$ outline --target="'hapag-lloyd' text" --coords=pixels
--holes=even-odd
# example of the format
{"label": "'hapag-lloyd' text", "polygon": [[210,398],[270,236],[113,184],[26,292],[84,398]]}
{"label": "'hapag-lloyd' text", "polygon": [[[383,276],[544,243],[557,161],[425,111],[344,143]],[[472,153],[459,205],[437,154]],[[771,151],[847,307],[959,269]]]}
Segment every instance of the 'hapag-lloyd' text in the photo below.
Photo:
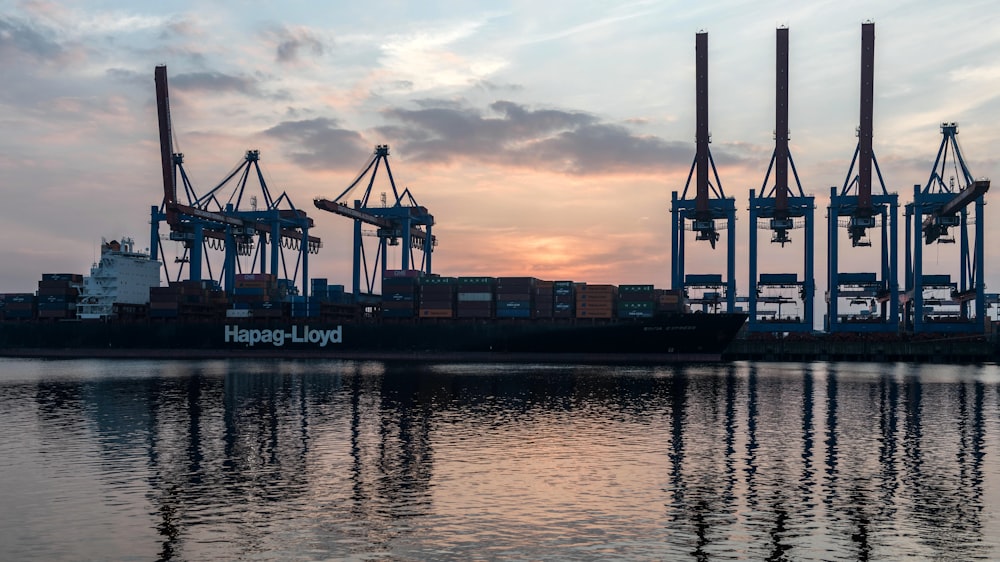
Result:
{"label": "'hapag-lloyd' text", "polygon": [[284,346],[286,342],[316,344],[320,347],[324,347],[328,344],[338,344],[342,342],[342,326],[327,330],[317,329],[310,329],[307,325],[303,326],[293,325],[290,330],[276,329],[249,329],[234,325],[225,325],[225,343],[244,343],[251,347],[257,344],[269,344],[276,347]]}

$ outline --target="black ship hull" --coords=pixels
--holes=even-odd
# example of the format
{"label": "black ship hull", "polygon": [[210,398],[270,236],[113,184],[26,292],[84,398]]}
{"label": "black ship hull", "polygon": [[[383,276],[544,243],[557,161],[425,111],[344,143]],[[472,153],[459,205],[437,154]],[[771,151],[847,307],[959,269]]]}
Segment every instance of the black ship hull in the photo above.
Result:
{"label": "black ship hull", "polygon": [[102,323],[98,322],[0,323],[0,356],[97,357],[315,357],[357,359],[428,359],[439,360],[660,361],[717,360],[745,322],[744,314],[667,314],[648,319],[611,322],[579,321],[562,323],[555,321],[431,321],[323,324],[302,319],[269,323],[236,319],[209,323]]}

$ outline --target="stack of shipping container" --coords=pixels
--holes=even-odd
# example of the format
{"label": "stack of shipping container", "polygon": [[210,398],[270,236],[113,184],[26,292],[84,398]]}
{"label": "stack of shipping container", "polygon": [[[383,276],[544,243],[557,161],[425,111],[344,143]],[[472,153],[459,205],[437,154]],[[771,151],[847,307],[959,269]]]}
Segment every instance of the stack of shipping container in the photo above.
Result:
{"label": "stack of shipping container", "polygon": [[150,294],[149,315],[151,319],[177,319],[179,315],[179,306],[181,294],[181,287],[180,283],[172,283],[168,286],[164,287],[150,287]]}
{"label": "stack of shipping container", "polygon": [[35,318],[36,310],[36,296],[31,293],[11,293],[7,294],[0,294],[0,319],[7,322],[19,322],[30,321]]}
{"label": "stack of shipping container", "polygon": [[656,289],[654,292],[656,304],[656,311],[664,313],[680,313],[685,312],[686,307],[681,296],[681,291],[675,290]]}
{"label": "stack of shipping container", "polygon": [[[651,284],[621,285],[576,283],[572,281],[547,281],[529,277],[447,277],[423,274],[417,270],[388,270],[382,280],[382,295],[374,295],[368,305],[376,318],[442,320],[508,319],[525,321],[538,320],[580,320],[647,319],[658,313],[680,313],[685,311],[681,291],[656,289]],[[315,318],[322,322],[350,321],[364,317],[356,306],[366,301],[345,292],[343,285],[329,285],[326,278],[312,278],[308,298],[296,295],[289,282],[267,274],[238,274],[225,316],[252,319]],[[184,281],[150,289],[150,318],[208,319],[219,307],[226,309],[226,298],[213,281]],[[0,319],[41,317],[41,297],[57,289],[52,279],[40,284],[38,297],[29,294],[0,296]],[[61,284],[57,290],[66,291]]]}
{"label": "stack of shipping container", "polygon": [[618,293],[616,285],[596,284],[590,285],[581,283],[576,286],[576,318],[581,319],[610,319],[615,317],[615,307]]}
{"label": "stack of shipping container", "polygon": [[287,302],[289,291],[289,282],[285,280],[277,280],[273,274],[259,273],[243,273],[235,275],[234,285],[227,313],[227,317],[240,316],[255,318],[281,318],[286,316],[290,313],[291,305]]}
{"label": "stack of shipping container", "polygon": [[536,279],[531,277],[499,277],[496,283],[496,318],[534,318],[534,307],[533,302],[535,294]]}
{"label": "stack of shipping container", "polygon": [[493,318],[495,314],[494,303],[494,293],[496,282],[494,277],[459,277],[457,281],[456,294],[457,299],[456,318]]}
{"label": "stack of shipping container", "polygon": [[292,295],[285,298],[291,303],[291,317],[296,318],[317,318],[323,321],[335,322],[349,319],[353,317],[350,305],[352,301],[344,289],[344,285],[330,285],[327,278],[311,278],[310,283],[310,289],[308,296]]}
{"label": "stack of shipping container", "polygon": [[292,296],[288,299],[291,304],[291,316],[294,318],[309,317],[315,318],[320,316],[322,303],[327,300],[326,296],[329,287],[327,278],[312,278],[310,281],[310,289],[307,296],[297,295]]}
{"label": "stack of shipping container", "polygon": [[320,302],[319,307],[321,321],[331,323],[335,323],[345,321],[349,321],[355,318],[357,314],[357,309],[353,298],[353,294],[346,292],[343,284],[336,284],[327,286],[325,297],[318,293],[314,293],[310,296],[311,302],[318,298]]}
{"label": "stack of shipping container", "polygon": [[560,319],[571,319],[575,317],[575,292],[576,284],[571,281],[553,281],[553,318]]}
{"label": "stack of shipping container", "polygon": [[554,295],[553,291],[554,285],[553,281],[536,280],[533,293],[534,299],[534,317],[541,319],[549,319],[553,318],[554,302]]}
{"label": "stack of shipping container", "polygon": [[420,279],[419,316],[423,318],[453,318],[455,309],[455,290],[456,286],[455,279],[451,277],[427,276]]}
{"label": "stack of shipping container", "polygon": [[655,310],[655,297],[653,285],[621,285],[618,289],[618,318],[650,318],[654,316]]}
{"label": "stack of shipping container", "polygon": [[150,309],[149,313],[151,318],[175,319],[187,321],[213,321],[219,319],[226,304],[226,295],[213,280],[187,280],[176,282],[172,282],[166,287],[150,287]]}
{"label": "stack of shipping container", "polygon": [[42,275],[42,279],[38,283],[38,287],[36,303],[37,307],[37,318],[41,320],[61,320],[77,318],[77,301],[83,282],[83,274],[48,273]]}
{"label": "stack of shipping container", "polygon": [[383,318],[414,318],[416,314],[418,286],[420,271],[416,270],[391,270],[385,272],[382,282],[382,290],[381,309]]}

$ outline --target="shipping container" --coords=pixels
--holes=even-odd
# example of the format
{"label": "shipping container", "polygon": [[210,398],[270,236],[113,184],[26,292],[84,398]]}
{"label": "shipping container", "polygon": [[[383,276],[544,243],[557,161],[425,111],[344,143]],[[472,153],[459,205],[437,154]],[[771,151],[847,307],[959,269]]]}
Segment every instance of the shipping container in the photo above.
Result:
{"label": "shipping container", "polygon": [[66,281],[77,284],[83,284],[83,274],[67,273],[42,273],[42,281]]}
{"label": "shipping container", "polygon": [[531,318],[533,310],[529,309],[497,309],[496,314],[497,318]]}
{"label": "shipping container", "polygon": [[70,311],[64,308],[62,309],[54,309],[56,310],[42,309],[38,310],[36,317],[40,319],[58,319],[75,318],[75,311]]}
{"label": "shipping container", "polygon": [[274,286],[270,281],[236,281],[234,284],[234,289],[258,289],[264,291],[271,290]]}
{"label": "shipping container", "polygon": [[618,318],[649,318],[653,316],[655,311],[655,306],[652,301],[642,302],[619,302],[618,307]]}
{"label": "shipping container", "polygon": [[36,301],[36,296],[31,293],[11,293],[9,294],[5,294],[4,301],[7,305],[30,304],[34,304]]}
{"label": "shipping container", "polygon": [[423,300],[419,302],[419,307],[423,308],[434,309],[446,309],[453,310],[455,307],[455,302],[448,300]]}
{"label": "shipping container", "polygon": [[464,311],[474,311],[478,313],[482,313],[488,315],[492,314],[495,309],[492,303],[461,303],[454,309],[459,312]]}
{"label": "shipping container", "polygon": [[415,312],[413,308],[405,309],[389,309],[383,308],[381,313],[384,318],[411,318],[415,316]]}
{"label": "shipping container", "polygon": [[604,284],[579,284],[576,288],[577,295],[584,295],[591,294],[589,295],[604,294],[618,294],[618,287],[614,285]]}
{"label": "shipping container", "polygon": [[496,292],[499,294],[530,294],[533,290],[537,280],[532,277],[498,277],[496,283]]}
{"label": "shipping container", "polygon": [[382,282],[382,286],[385,287],[389,286],[393,287],[406,286],[417,286],[418,280],[412,277],[391,277],[389,278],[384,278]]}
{"label": "shipping container", "polygon": [[266,288],[260,287],[251,287],[235,286],[232,292],[234,296],[262,296],[267,294]]}
{"label": "shipping container", "polygon": [[420,307],[420,318],[452,318],[455,316],[455,312],[449,308],[428,308]]}
{"label": "shipping container", "polygon": [[274,280],[274,275],[266,273],[237,273],[234,277],[236,282],[246,281],[251,282],[270,282]]}
{"label": "shipping container", "polygon": [[499,288],[495,294],[498,300],[533,300],[535,295],[532,291],[526,290],[500,292]]}
{"label": "shipping container", "polygon": [[77,288],[81,286],[81,283],[75,283],[68,280],[42,280],[38,282],[37,286],[39,290],[46,289],[66,289],[75,287]]}
{"label": "shipping container", "polygon": [[652,302],[655,297],[655,291],[653,285],[620,285],[618,291],[618,297],[621,302]]}
{"label": "shipping container", "polygon": [[401,270],[383,270],[383,282],[388,279],[397,278],[410,278],[415,279],[420,277],[422,272],[420,270],[405,269]]}
{"label": "shipping container", "polygon": [[41,302],[42,301],[76,301],[80,292],[76,289],[47,289],[45,290],[40,290],[37,294],[37,301]]}
{"label": "shipping container", "polygon": [[433,288],[427,287],[423,287],[420,292],[420,298],[421,302],[445,302],[452,303],[455,299],[455,294],[451,287],[447,286],[437,286]]}
{"label": "shipping container", "polygon": [[149,314],[151,318],[176,318],[179,316],[179,312],[177,308],[169,309],[160,309],[150,308]]}
{"label": "shipping container", "polygon": [[471,277],[463,276],[457,278],[457,284],[465,286],[476,286],[483,285],[494,286],[496,283],[496,278],[490,277]]}
{"label": "shipping container", "polygon": [[420,284],[423,286],[446,285],[453,285],[456,283],[456,279],[454,277],[434,276],[425,276],[420,278]]}
{"label": "shipping container", "polygon": [[459,292],[457,295],[459,303],[470,302],[484,302],[489,303],[493,301],[493,294],[490,292]]}
{"label": "shipping container", "polygon": [[614,317],[614,310],[610,307],[597,307],[595,308],[578,308],[576,314],[576,318],[586,318],[609,319]]}
{"label": "shipping container", "polygon": [[654,290],[654,286],[651,284],[624,284],[617,287],[620,294],[627,293],[645,293],[647,292],[652,293]]}
{"label": "shipping container", "polygon": [[576,284],[572,281],[555,281],[553,284],[553,292],[556,297],[560,297],[571,296],[575,294]]}
{"label": "shipping container", "polygon": [[550,301],[546,303],[536,301],[536,302],[533,308],[534,313],[534,317],[539,318],[553,318],[553,303]]}
{"label": "shipping container", "polygon": [[76,294],[71,295],[61,294],[56,294],[52,295],[40,295],[36,298],[36,302],[40,304],[43,303],[59,303],[76,302],[77,298]]}
{"label": "shipping container", "polygon": [[457,318],[489,318],[493,317],[493,313],[492,309],[483,310],[481,309],[465,309],[459,308],[455,314]]}
{"label": "shipping container", "polygon": [[387,301],[383,301],[380,306],[384,309],[409,309],[413,310],[416,309],[416,302],[411,299],[400,299],[402,300]]}
{"label": "shipping container", "polygon": [[183,280],[178,283],[183,292],[193,291],[196,292],[214,291],[219,290],[219,286],[217,282],[213,280],[205,279],[207,280]]}
{"label": "shipping container", "polygon": [[530,311],[532,307],[530,300],[497,300],[497,311],[506,310],[526,310]]}

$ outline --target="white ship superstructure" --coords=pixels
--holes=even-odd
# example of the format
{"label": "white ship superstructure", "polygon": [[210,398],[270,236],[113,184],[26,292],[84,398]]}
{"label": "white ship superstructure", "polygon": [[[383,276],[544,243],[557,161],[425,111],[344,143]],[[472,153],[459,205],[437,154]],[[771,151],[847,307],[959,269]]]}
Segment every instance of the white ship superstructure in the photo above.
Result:
{"label": "white ship superstructure", "polygon": [[123,237],[120,242],[115,240],[110,241],[102,240],[100,261],[92,265],[90,276],[85,278],[78,302],[78,316],[82,319],[103,319],[113,316],[115,304],[149,304],[149,287],[159,287],[161,262],[151,260],[148,253],[135,251],[133,239]]}

